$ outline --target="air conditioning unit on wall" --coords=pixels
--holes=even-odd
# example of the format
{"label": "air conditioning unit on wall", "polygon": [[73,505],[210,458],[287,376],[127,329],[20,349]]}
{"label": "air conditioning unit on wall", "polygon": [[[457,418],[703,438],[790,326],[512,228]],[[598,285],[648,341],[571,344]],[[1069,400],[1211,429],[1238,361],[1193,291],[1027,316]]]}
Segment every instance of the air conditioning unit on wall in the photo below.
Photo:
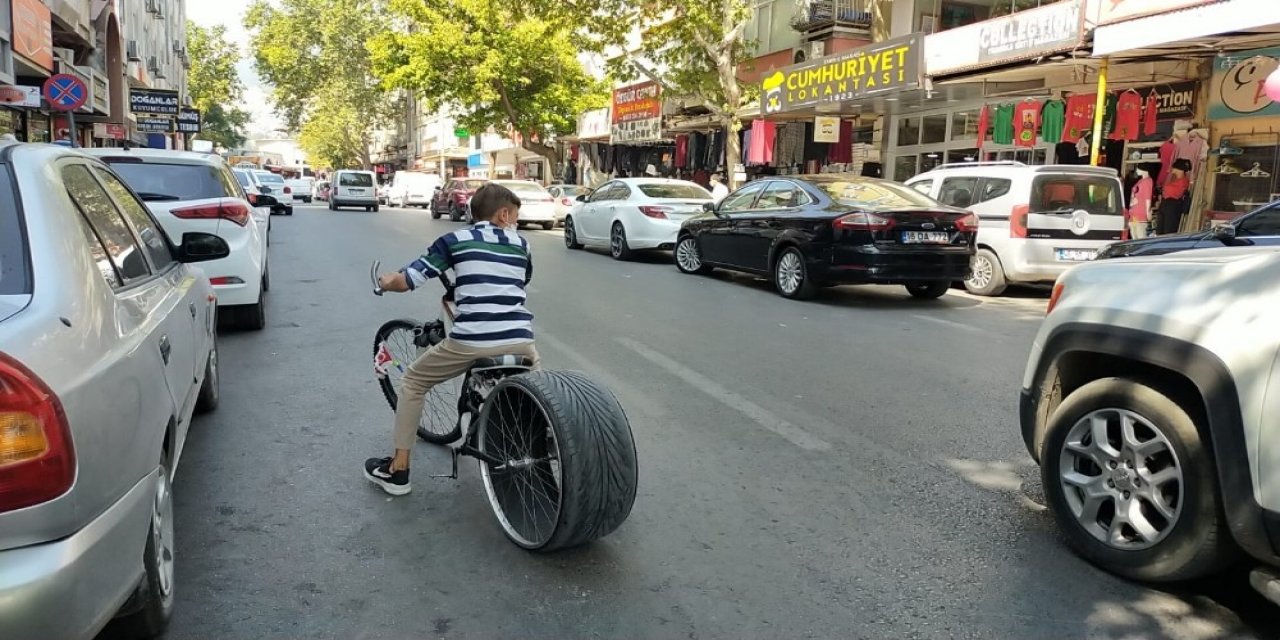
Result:
{"label": "air conditioning unit on wall", "polygon": [[813,41],[802,44],[802,46],[793,49],[793,56],[792,63],[795,64],[811,60],[822,57],[826,55],[825,41]]}
{"label": "air conditioning unit on wall", "polygon": [[138,42],[135,40],[128,40],[126,44],[126,53],[127,61],[134,62],[142,62],[142,57],[139,48]]}

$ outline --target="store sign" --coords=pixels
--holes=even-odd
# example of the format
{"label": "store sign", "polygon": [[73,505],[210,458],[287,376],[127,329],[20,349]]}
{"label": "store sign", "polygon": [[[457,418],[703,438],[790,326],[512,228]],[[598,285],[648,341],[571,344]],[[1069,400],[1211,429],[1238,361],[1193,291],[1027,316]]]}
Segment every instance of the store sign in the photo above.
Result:
{"label": "store sign", "polygon": [[143,89],[130,89],[130,101],[131,111],[135,113],[142,113],[172,115],[177,116],[180,103],[178,93],[174,91]]}
{"label": "store sign", "polygon": [[1106,25],[1133,19],[1215,2],[1219,0],[1108,0],[1100,3],[1098,10],[1098,25]]}
{"label": "store sign", "polygon": [[1195,80],[1170,84],[1138,89],[1138,93],[1145,98],[1154,92],[1157,100],[1157,119],[1162,120],[1169,120],[1183,118],[1195,118],[1195,113],[1198,84]]}
{"label": "store sign", "polygon": [[660,86],[652,81],[613,90],[610,143],[620,143],[661,140],[661,122],[662,102]]}
{"label": "store sign", "polygon": [[764,114],[785,112],[819,105],[845,102],[873,96],[918,88],[921,84],[921,76],[924,66],[921,34],[913,34],[841,53],[790,66],[766,76],[762,82],[762,102]]}
{"label": "store sign", "polygon": [[126,127],[120,124],[102,123],[96,123],[93,125],[94,137],[98,139],[119,140],[126,140],[128,137],[128,132]]}
{"label": "store sign", "polygon": [[174,122],[172,119],[160,117],[139,117],[137,120],[138,131],[150,133],[168,133],[173,131]]}
{"label": "store sign", "polygon": [[1215,59],[1210,88],[1209,120],[1280,115],[1280,104],[1268,97],[1263,89],[1263,83],[1270,74],[1280,68],[1280,46],[1219,56]]}
{"label": "store sign", "polygon": [[833,117],[819,116],[815,118],[814,139],[814,143],[838,143],[840,131],[840,117]]}
{"label": "store sign", "polygon": [[0,85],[0,103],[7,106],[39,108],[41,105],[41,87]]}
{"label": "store sign", "polygon": [[40,0],[12,0],[13,42],[13,51],[38,66],[48,71],[54,71],[54,61],[51,22],[51,10]]}
{"label": "store sign", "polygon": [[1081,44],[1084,31],[1084,14],[1081,0],[1069,0],[970,25],[977,28],[978,63],[996,63],[1030,58],[1071,49]]}
{"label": "store sign", "polygon": [[201,112],[197,109],[184,107],[179,110],[177,117],[177,131],[181,133],[195,134],[201,132]]}
{"label": "store sign", "polygon": [[582,113],[578,118],[577,137],[581,139],[598,138],[603,138],[611,134],[610,111],[607,107]]}

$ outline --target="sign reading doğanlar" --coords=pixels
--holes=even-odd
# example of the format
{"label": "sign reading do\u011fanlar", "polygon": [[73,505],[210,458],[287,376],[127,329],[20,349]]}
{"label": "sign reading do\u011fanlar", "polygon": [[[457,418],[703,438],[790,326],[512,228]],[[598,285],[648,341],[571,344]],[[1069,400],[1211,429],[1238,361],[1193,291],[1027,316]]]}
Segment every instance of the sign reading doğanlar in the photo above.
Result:
{"label": "sign reading do\u011fanlar", "polygon": [[836,103],[882,94],[914,89],[920,87],[923,64],[923,40],[920,34],[913,34],[787,67],[766,77],[762,82],[764,114],[778,113],[821,104]]}
{"label": "sign reading do\u011fanlar", "polygon": [[653,82],[646,82],[614,90],[613,94],[610,139],[611,143],[650,141],[661,139],[661,114],[662,110],[661,87]]}

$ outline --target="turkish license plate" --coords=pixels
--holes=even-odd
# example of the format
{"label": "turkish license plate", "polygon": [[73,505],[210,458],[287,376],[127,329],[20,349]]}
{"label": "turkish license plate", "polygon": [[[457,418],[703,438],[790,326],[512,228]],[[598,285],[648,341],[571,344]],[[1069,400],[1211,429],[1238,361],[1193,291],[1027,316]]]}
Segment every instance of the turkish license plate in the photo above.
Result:
{"label": "turkish license plate", "polygon": [[1096,250],[1086,249],[1074,249],[1058,248],[1055,251],[1057,261],[1088,261],[1093,260],[1096,254]]}
{"label": "turkish license plate", "polygon": [[350,193],[355,194],[363,194],[365,193],[365,189],[357,188],[353,188],[349,189]]}
{"label": "turkish license plate", "polygon": [[945,232],[929,231],[904,231],[902,234],[902,242],[906,244],[947,244],[950,240],[949,233]]}

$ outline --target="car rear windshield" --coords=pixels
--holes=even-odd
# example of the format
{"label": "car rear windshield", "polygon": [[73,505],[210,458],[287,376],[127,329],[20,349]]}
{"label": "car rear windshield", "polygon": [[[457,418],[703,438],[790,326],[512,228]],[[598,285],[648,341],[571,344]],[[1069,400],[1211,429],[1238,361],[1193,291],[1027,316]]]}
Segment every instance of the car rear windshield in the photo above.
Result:
{"label": "car rear windshield", "polygon": [[113,170],[145,201],[179,201],[229,197],[240,197],[228,190],[228,184],[223,181],[220,168],[214,165],[200,164],[175,164],[152,162],[127,162],[107,160]]}
{"label": "car rear windshield", "polygon": [[339,185],[345,187],[373,187],[373,179],[370,174],[362,173],[339,173]]}
{"label": "car rear windshield", "polygon": [[478,190],[486,184],[486,181],[482,180],[462,180],[457,183],[460,188],[468,190]]}
{"label": "car rear windshield", "polygon": [[240,184],[244,187],[249,187],[251,184],[251,180],[248,174],[240,171],[233,172]]}
{"label": "car rear windshield", "polygon": [[831,178],[810,181],[829,195],[836,203],[861,207],[890,209],[899,208],[938,207],[942,205],[930,197],[902,184],[885,180],[850,178],[846,179]]}
{"label": "car rear windshield", "polygon": [[1032,192],[1030,202],[1030,212],[1042,212],[1073,211],[1083,209],[1094,215],[1122,215],[1123,204],[1120,191],[1121,186],[1117,179],[1101,176],[1076,175],[1040,175],[1035,178],[1032,184]]}
{"label": "car rear windshield", "polygon": [[23,294],[32,292],[28,269],[29,260],[27,243],[17,204],[18,196],[7,165],[0,165],[0,295]]}
{"label": "car rear windshield", "polygon": [[655,183],[645,184],[638,184],[638,189],[646,196],[652,198],[685,199],[712,199],[711,194],[700,186],[693,184],[669,184]]}
{"label": "car rear windshield", "polygon": [[535,184],[521,183],[496,183],[509,189],[518,196],[523,198],[527,197],[542,198],[549,197],[549,194],[540,186]]}
{"label": "car rear windshield", "polygon": [[258,175],[259,181],[264,183],[281,184],[286,181],[279,175],[271,173],[263,173]]}

